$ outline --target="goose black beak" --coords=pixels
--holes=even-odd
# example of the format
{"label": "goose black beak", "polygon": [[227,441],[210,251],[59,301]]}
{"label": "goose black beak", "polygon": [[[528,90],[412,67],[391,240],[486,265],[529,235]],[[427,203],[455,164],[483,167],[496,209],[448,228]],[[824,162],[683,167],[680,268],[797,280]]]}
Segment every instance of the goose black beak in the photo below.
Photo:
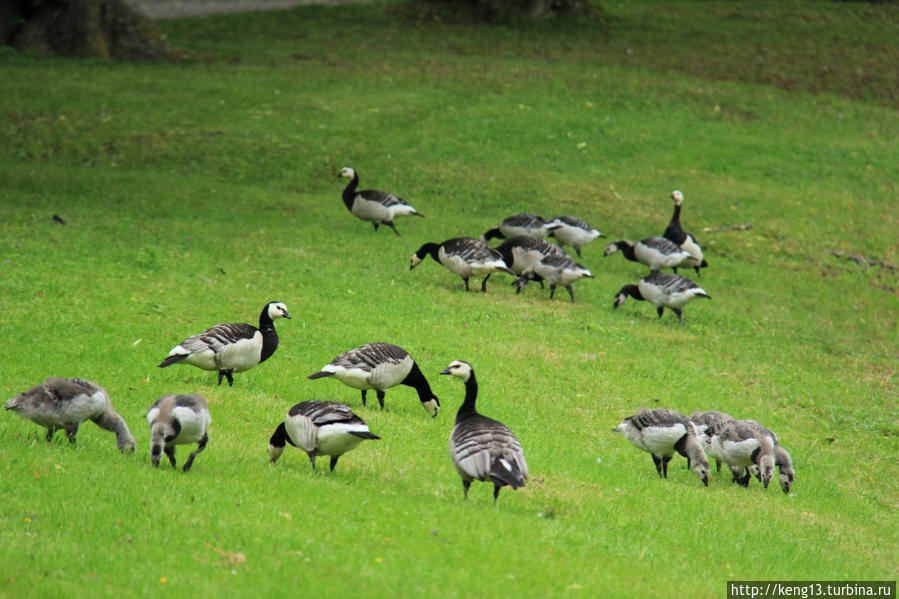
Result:
{"label": "goose black beak", "polygon": [[449,375],[450,373],[449,368],[446,368],[439,373],[442,375]]}

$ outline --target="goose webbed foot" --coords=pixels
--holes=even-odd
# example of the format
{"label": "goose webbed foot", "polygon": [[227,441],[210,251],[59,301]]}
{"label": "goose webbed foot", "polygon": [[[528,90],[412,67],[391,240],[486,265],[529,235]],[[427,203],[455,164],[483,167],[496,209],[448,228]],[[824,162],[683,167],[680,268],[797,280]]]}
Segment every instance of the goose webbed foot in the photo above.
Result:
{"label": "goose webbed foot", "polygon": [[384,404],[385,392],[382,390],[376,390],[377,397],[379,404],[379,405],[382,410],[384,409]]}

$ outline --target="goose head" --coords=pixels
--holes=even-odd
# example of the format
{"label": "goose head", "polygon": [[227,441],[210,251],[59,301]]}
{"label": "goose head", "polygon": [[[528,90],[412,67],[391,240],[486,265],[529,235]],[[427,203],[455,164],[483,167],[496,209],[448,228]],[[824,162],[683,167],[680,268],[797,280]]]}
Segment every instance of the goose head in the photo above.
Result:
{"label": "goose head", "polygon": [[466,383],[471,378],[473,371],[472,365],[464,361],[457,360],[450,363],[440,374],[453,376],[460,379]]}
{"label": "goose head", "polygon": [[284,303],[278,302],[270,302],[267,307],[268,316],[273,320],[279,318],[292,319]]}
{"label": "goose head", "polygon": [[338,174],[338,178],[344,178],[353,179],[356,174],[353,168],[349,167],[343,167]]}
{"label": "goose head", "polygon": [[674,190],[670,196],[674,202],[675,206],[680,206],[683,201],[683,196],[682,192],[678,190]]}

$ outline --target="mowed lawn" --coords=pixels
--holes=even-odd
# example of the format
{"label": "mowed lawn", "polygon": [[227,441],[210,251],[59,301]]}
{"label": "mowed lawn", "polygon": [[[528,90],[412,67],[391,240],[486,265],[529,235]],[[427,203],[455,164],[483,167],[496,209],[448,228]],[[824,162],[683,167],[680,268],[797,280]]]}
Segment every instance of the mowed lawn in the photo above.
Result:
{"label": "mowed lawn", "polygon": [[[158,22],[183,59],[157,65],[0,54],[0,382],[5,400],[52,375],[90,378],[104,386],[139,442],[135,455],[118,454],[113,435],[85,422],[74,445],[7,411],[0,413],[0,595],[14,597],[175,595],[179,596],[724,597],[728,580],[895,580],[899,561],[897,403],[899,221],[896,6],[855,3],[639,2],[609,2],[589,17],[528,25],[480,24],[443,6],[378,3]],[[650,458],[611,430],[641,407],[721,411],[762,422],[777,433],[797,469],[794,492],[733,485],[726,468],[704,487],[678,456],[660,481]],[[494,274],[484,295],[429,258],[410,272],[409,258],[422,243],[480,234],[517,212],[580,216],[608,236],[585,247],[581,261],[597,278],[575,283],[576,303],[533,284],[517,296],[510,275]],[[684,325],[633,299],[613,311],[614,293],[647,273],[641,265],[602,253],[606,242],[661,234],[671,217],[671,190],[684,192],[683,225],[701,241],[710,266],[695,278],[712,298],[687,305]],[[479,409],[513,428],[524,448],[532,475],[524,489],[504,489],[494,506],[490,484],[475,483],[466,502],[446,448],[464,386],[438,373],[456,358],[471,362],[480,381]],[[179,341],[218,322],[254,322],[270,300],[284,301],[294,318],[275,322],[282,344],[270,360],[220,388],[215,374],[187,366],[155,367]],[[269,464],[268,439],[293,403],[313,399],[346,401],[380,437],[345,455],[331,474],[323,457],[314,475],[305,454],[290,447],[275,467]],[[385,411],[337,381],[305,378],[343,351],[375,340],[399,344],[416,358],[443,407],[432,420],[408,386],[388,390]],[[209,445],[188,473],[150,464],[146,410],[164,393],[204,393],[213,417]],[[425,215],[396,221],[400,237],[352,217],[341,203],[343,165],[357,169],[362,185],[397,193]],[[859,264],[831,253],[844,252],[887,264]],[[746,230],[705,231],[749,223]],[[178,448],[179,464],[194,447]]]}

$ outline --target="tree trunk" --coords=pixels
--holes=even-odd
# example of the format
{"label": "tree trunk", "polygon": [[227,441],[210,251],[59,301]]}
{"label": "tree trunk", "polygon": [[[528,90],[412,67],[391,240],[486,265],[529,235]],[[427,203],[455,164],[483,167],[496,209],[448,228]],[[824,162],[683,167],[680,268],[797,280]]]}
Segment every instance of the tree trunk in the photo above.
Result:
{"label": "tree trunk", "polygon": [[173,57],[162,34],[157,30],[153,22],[120,0],[0,0],[0,32],[5,43],[21,51],[26,50],[72,56],[150,60]]}

